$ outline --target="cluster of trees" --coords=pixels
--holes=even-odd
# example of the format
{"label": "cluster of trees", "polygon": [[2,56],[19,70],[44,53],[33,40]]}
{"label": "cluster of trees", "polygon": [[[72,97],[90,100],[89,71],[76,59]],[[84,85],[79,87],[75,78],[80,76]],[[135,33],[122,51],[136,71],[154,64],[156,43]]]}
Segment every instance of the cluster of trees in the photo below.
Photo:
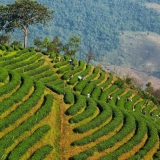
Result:
{"label": "cluster of trees", "polygon": [[55,36],[51,42],[49,38],[44,38],[46,39],[42,40],[39,38],[35,38],[34,40],[34,44],[37,48],[40,51],[47,50],[47,52],[53,52],[57,54],[61,53],[65,53],[63,54],[70,56],[75,56],[75,55],[79,50],[79,48],[80,44],[79,44],[81,40],[80,37],[74,36],[70,37],[69,41],[65,44],[63,44],[62,40],[61,42],[58,36]]}
{"label": "cluster of trees", "polygon": [[[87,0],[89,1],[83,0],[79,1],[79,0],[70,1],[66,0],[53,1],[47,0],[38,0],[40,3],[52,8],[50,9],[56,10],[54,13],[54,19],[49,22],[47,20],[48,27],[44,29],[43,25],[34,26],[30,27],[29,41],[32,42],[35,37],[38,37],[43,40],[45,36],[51,38],[52,35],[60,37],[64,43],[71,35],[78,35],[82,40],[80,50],[80,52],[84,54],[88,51],[94,52],[97,56],[104,56],[107,51],[111,51],[117,48],[119,44],[119,35],[125,31],[131,30],[134,31],[152,31],[160,34],[160,16],[157,12],[152,9],[146,8],[144,4],[146,2],[154,2],[159,3],[158,0],[143,0],[139,1],[117,0],[103,0],[97,1]],[[12,0],[1,0],[1,4],[12,3]],[[85,57],[81,54],[79,54],[79,58]],[[19,35],[16,34],[16,39]]]}

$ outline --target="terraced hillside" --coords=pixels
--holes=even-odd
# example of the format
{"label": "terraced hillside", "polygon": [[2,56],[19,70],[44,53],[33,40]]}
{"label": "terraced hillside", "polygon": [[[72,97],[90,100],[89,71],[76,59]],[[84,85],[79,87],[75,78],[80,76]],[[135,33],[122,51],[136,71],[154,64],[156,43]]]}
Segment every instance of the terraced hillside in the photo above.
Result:
{"label": "terraced hillside", "polygon": [[4,46],[0,46],[0,160],[29,160],[38,160],[42,159],[51,160],[67,159],[74,160],[88,159],[89,160],[110,160],[114,159],[123,160],[127,159],[131,160],[144,159],[142,160],[156,159],[160,159],[159,135],[160,133],[160,109],[151,100],[142,98],[137,89],[131,89],[124,81],[110,73],[107,73],[98,67],[95,67],[73,58],[71,62],[69,57],[52,53],[39,53],[35,51],[27,49],[19,49],[18,47]]}

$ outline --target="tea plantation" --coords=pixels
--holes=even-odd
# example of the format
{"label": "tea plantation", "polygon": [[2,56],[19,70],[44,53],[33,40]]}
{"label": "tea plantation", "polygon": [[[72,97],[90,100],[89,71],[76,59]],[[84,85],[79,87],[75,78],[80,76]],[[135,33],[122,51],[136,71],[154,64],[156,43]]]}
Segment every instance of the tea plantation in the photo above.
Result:
{"label": "tea plantation", "polygon": [[130,87],[122,80],[111,73],[106,73],[103,69],[87,64],[83,61],[72,58],[62,55],[57,56],[56,54],[47,52],[41,53],[30,49],[26,49],[4,45],[0,47],[0,160],[61,160],[126,160],[160,160],[160,109],[152,100],[142,97],[138,89]]}

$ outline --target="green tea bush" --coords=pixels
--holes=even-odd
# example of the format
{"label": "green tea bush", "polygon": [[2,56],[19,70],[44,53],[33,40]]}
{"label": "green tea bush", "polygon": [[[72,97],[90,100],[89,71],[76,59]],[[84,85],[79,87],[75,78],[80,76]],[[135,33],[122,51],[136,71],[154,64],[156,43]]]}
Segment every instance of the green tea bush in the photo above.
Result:
{"label": "green tea bush", "polygon": [[8,158],[8,160],[9,160],[18,159],[16,160],[20,159],[21,156],[27,152],[30,147],[31,147],[38,141],[50,130],[50,126],[49,125],[45,125],[40,127],[33,133],[33,134],[25,139],[14,148],[14,150],[12,150]]}
{"label": "green tea bush", "polygon": [[54,77],[54,81],[55,80],[59,78],[56,76],[52,76],[54,75],[54,71],[52,70],[50,70],[48,71],[34,76],[34,80],[41,80],[42,82],[42,80],[47,78]]}
{"label": "green tea bush", "polygon": [[147,133],[147,127],[144,120],[140,117],[138,118],[135,116],[137,120],[136,133],[129,141],[120,147],[115,151],[107,155],[102,157],[101,160],[106,160],[104,159],[109,157],[112,158],[114,157],[116,159],[121,155],[132,150],[135,146],[139,144]]}
{"label": "green tea bush", "polygon": [[83,95],[87,95],[88,93],[92,93],[92,92],[95,87],[95,83],[93,82],[89,83],[88,83],[82,91],[81,94]]}
{"label": "green tea bush", "polygon": [[118,78],[114,83],[116,85],[120,88],[124,86],[124,81],[122,79]]}
{"label": "green tea bush", "polygon": [[[86,65],[86,69],[82,71],[79,75],[82,76],[83,79],[87,74],[89,74],[91,70],[91,65]],[[75,76],[68,81],[70,82],[66,82],[70,85],[74,85],[78,80],[78,78],[79,77]]]}
{"label": "green tea bush", "polygon": [[34,153],[30,158],[30,160],[39,160],[43,159],[52,151],[53,147],[51,145],[47,144],[48,145],[45,145],[40,148],[34,152]]}
{"label": "green tea bush", "polygon": [[9,74],[8,74],[10,78],[10,79],[9,83],[6,84],[1,87],[0,92],[0,96],[5,95],[3,94],[8,94],[9,93],[13,90],[19,85],[20,85],[21,81],[21,78],[19,74],[15,72],[9,71]]}
{"label": "green tea bush", "polygon": [[111,138],[106,140],[102,142],[101,142],[94,147],[95,148],[100,152],[108,148],[110,148],[114,146],[115,144],[123,139],[129,134],[135,130],[136,125],[134,117],[128,113],[126,113],[124,112],[125,117],[124,118],[124,125],[122,129],[116,134],[111,137]]}
{"label": "green tea bush", "polygon": [[28,71],[26,74],[29,76],[33,76],[33,77],[38,74],[40,74],[49,70],[51,68],[47,65],[45,66],[43,66],[39,68],[32,70]]}
{"label": "green tea bush", "polygon": [[74,75],[79,72],[82,71],[85,65],[84,61],[79,61],[79,66],[78,66],[73,70],[71,70],[63,75],[62,78],[64,80],[65,80],[69,79],[72,74]]}
{"label": "green tea bush", "polygon": [[78,127],[74,129],[74,132],[83,133],[87,132],[89,130],[97,127],[106,121],[106,114],[108,106],[108,104],[102,102],[98,102],[97,104],[97,108],[98,107],[100,111],[99,115],[92,120],[86,124]]}
{"label": "green tea bush", "polygon": [[135,105],[135,110],[138,112],[142,112],[143,106],[144,105],[146,104],[146,100],[142,99],[144,100],[142,100]]}
{"label": "green tea bush", "polygon": [[[35,65],[35,63],[39,63],[39,65],[42,65],[43,64],[45,60],[43,59],[42,59],[37,62],[34,61],[36,61],[42,56],[40,55],[41,56],[35,55],[33,55],[32,58],[24,61],[20,61],[16,63],[6,67],[8,68],[6,69],[11,69],[12,70],[16,69],[20,69],[20,71],[24,71],[23,72],[28,70],[25,70],[25,67],[34,63]],[[21,70],[20,68],[21,66]]]}
{"label": "green tea bush", "polygon": [[64,96],[64,101],[66,104],[70,104],[74,103],[74,96],[72,92],[70,91],[72,90],[66,90]]}
{"label": "green tea bush", "polygon": [[108,107],[106,114],[106,120],[110,118],[111,116],[112,118],[112,120],[110,121],[104,126],[90,135],[83,138],[72,143],[72,145],[77,146],[82,146],[95,141],[99,138],[112,132],[114,132],[115,129],[122,123],[123,123],[124,116],[120,110],[114,107],[113,108],[109,107],[111,108]]}
{"label": "green tea bush", "polygon": [[32,52],[28,52],[30,53],[24,54],[24,55],[19,57],[15,59],[9,59],[5,61],[3,61],[0,63],[0,67],[5,67],[9,65],[16,64],[14,63],[20,62],[25,60],[31,56],[32,56]]}
{"label": "green tea bush", "polygon": [[74,101],[74,103],[66,112],[67,115],[71,115],[72,116],[76,114],[84,107],[85,107],[86,103],[86,97],[82,96],[78,94],[74,94],[75,103]]}
{"label": "green tea bush", "polygon": [[18,72],[22,72],[20,73],[26,72],[37,69],[37,68],[41,67],[44,63],[44,59],[40,60],[38,62],[34,62],[29,65],[24,66],[15,70]]}
{"label": "green tea bush", "polygon": [[29,76],[23,75],[21,79],[21,85],[17,91],[12,94],[9,98],[10,99],[4,99],[4,100],[0,102],[0,115],[11,107],[15,104],[21,102],[26,95],[28,94],[31,89],[33,85],[33,84],[32,80],[28,77]]}
{"label": "green tea bush", "polygon": [[106,102],[108,99],[108,95],[111,95],[109,94],[113,92],[113,91],[117,89],[117,85],[112,85],[112,86],[103,91],[100,96],[99,100],[102,101]]}
{"label": "green tea bush", "polygon": [[30,130],[43,119],[50,113],[52,105],[53,105],[53,96],[51,94],[47,94],[49,95],[46,95],[44,104],[40,107],[38,111],[36,111],[33,115],[23,122],[17,127],[13,130],[4,136],[0,139],[0,157],[2,157],[5,151],[5,149],[14,143],[18,137],[20,137],[25,131],[29,131]]}
{"label": "green tea bush", "polygon": [[68,65],[64,67],[63,67],[58,70],[57,71],[58,74],[62,74],[69,71],[70,69],[71,71],[72,65]]}
{"label": "green tea bush", "polygon": [[54,81],[58,79],[58,77],[56,76],[52,76],[50,77],[46,77],[40,80],[42,82],[46,84],[47,83],[53,82]]}
{"label": "green tea bush", "polygon": [[6,47],[4,45],[0,45],[0,50],[5,51],[6,51]]}
{"label": "green tea bush", "polygon": [[28,111],[38,103],[39,99],[43,96],[44,90],[44,86],[39,82],[38,81],[35,85],[35,90],[32,95],[31,95],[29,99],[28,99],[17,108],[10,114],[6,117],[2,119],[1,118],[0,125],[0,131],[1,131],[12,124],[16,121]]}
{"label": "green tea bush", "polygon": [[58,87],[51,84],[45,84],[45,86],[52,90],[54,92],[58,94],[64,94],[65,93],[64,89]]}
{"label": "green tea bush", "polygon": [[55,63],[53,67],[56,68],[60,68],[61,67],[69,64],[67,60],[63,61],[64,62],[60,61],[59,63],[59,60],[56,64]]}
{"label": "green tea bush", "polygon": [[124,109],[125,103],[128,97],[129,98],[133,93],[134,92],[130,91],[125,94],[126,95],[121,96],[120,100],[117,101],[116,105],[119,107]]}
{"label": "green tea bush", "polygon": [[81,113],[76,115],[69,120],[70,123],[78,123],[92,116],[93,116],[96,111],[97,108],[96,103],[96,102],[90,99],[87,99],[86,103],[86,107],[84,111],[84,112]]}
{"label": "green tea bush", "polygon": [[9,75],[8,76],[8,71],[2,68],[0,68],[0,82],[3,82],[4,83],[7,78]]}

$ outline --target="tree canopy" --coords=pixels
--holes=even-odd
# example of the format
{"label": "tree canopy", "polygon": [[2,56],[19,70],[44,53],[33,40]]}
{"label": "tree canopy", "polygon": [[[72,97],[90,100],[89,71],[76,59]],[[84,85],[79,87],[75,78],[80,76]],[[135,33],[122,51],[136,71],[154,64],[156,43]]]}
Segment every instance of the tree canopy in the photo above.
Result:
{"label": "tree canopy", "polygon": [[18,28],[22,30],[24,35],[24,46],[25,48],[27,44],[28,28],[31,25],[40,23],[41,24],[46,25],[48,21],[52,19],[52,17],[53,11],[48,9],[48,8],[41,4],[36,1],[26,0],[16,0],[15,3],[11,4],[7,4],[6,6],[0,6],[0,30],[4,30],[6,32],[12,32],[16,29],[14,28]]}
{"label": "tree canopy", "polygon": [[[29,28],[30,34],[28,38],[29,40],[29,45],[33,45],[33,39],[38,36],[41,40],[48,36],[51,40],[53,36],[59,36],[63,43],[66,42],[71,35],[76,35],[81,37],[81,44],[79,50],[80,54],[76,54],[76,58],[84,58],[86,53],[89,51],[93,51],[96,57],[105,56],[106,64],[121,64],[118,60],[115,62],[114,58],[112,59],[109,52],[111,52],[118,48],[120,44],[120,36],[126,31],[154,32],[160,34],[160,14],[153,9],[145,7],[145,3],[147,2],[160,4],[159,0],[96,0],[73,0],[75,1],[63,0],[54,1],[48,0],[37,0],[38,2],[55,10],[54,16],[54,20],[50,23],[48,27],[44,27],[40,25],[33,25]],[[14,35],[14,38],[21,40],[21,36],[19,32],[15,32],[11,35]],[[13,0],[0,0],[1,4],[13,3]],[[121,54],[121,51],[118,51],[118,54]],[[99,60],[96,58],[94,58],[94,60]]]}

